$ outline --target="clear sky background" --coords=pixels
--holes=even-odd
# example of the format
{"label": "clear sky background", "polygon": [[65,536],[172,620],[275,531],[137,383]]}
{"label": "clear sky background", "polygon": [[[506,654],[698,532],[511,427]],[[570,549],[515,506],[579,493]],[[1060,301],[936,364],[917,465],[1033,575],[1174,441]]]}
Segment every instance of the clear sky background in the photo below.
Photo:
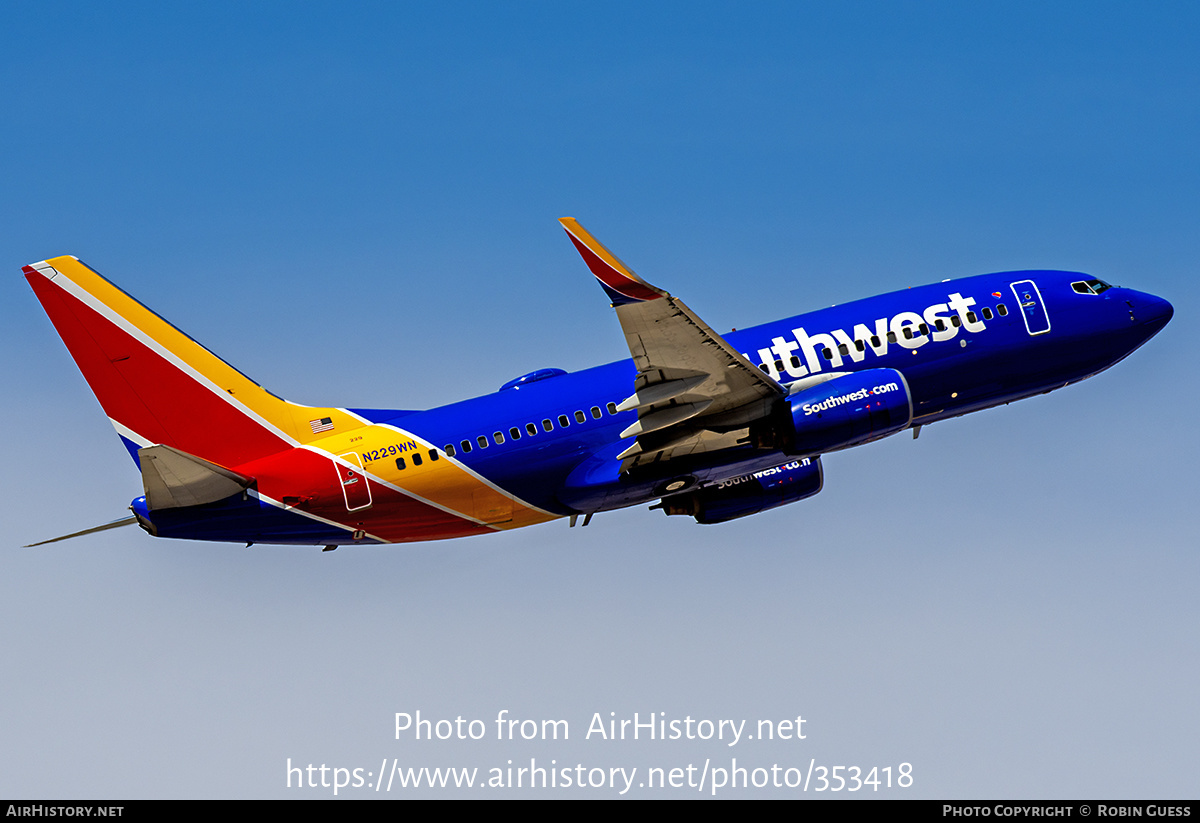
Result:
{"label": "clear sky background", "polygon": [[[1195,317],[1200,306],[1200,9],[1189,3],[529,3],[3,4],[0,156],[1,364],[8,419],[0,514],[0,797],[300,797],[331,791],[286,789],[286,762],[378,770],[385,757],[412,766],[616,767],[759,766],[913,766],[914,786],[879,797],[1194,797],[1200,730]],[[828,457],[822,495],[755,517],[711,528],[639,508],[598,516],[586,530],[559,523],[479,538],[395,547],[289,548],[154,540],[133,527],[31,550],[20,545],[117,519],[141,489],[137,472],[19,272],[25,263],[73,253],[273,391],[299,403],[423,409],[485,392],[537,367],[576,369],[627,356],[616,318],[554,218],[573,214],[644,277],[680,296],[716,329],[745,326],[910,285],[1012,268],[1075,269],[1171,299],[1175,320],[1129,360],[1079,386]],[[583,738],[594,713],[722,720],[806,718],[803,741],[607,741]],[[488,720],[485,741],[395,740],[393,714],[420,711],[423,717]],[[567,719],[570,740],[496,742],[493,718],[505,708],[513,718]],[[633,790],[642,797],[693,796],[695,789]]]}

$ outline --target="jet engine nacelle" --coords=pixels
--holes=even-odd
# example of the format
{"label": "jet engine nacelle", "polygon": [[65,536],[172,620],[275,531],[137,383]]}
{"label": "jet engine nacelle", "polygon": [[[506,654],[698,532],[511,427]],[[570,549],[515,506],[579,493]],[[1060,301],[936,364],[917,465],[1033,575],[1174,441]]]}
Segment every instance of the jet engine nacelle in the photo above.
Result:
{"label": "jet engine nacelle", "polygon": [[909,386],[901,373],[893,369],[875,368],[842,375],[801,391],[789,397],[792,431],[786,450],[793,454],[813,455],[856,445],[896,433],[908,427],[912,419],[912,401]]}
{"label": "jet engine nacelle", "polygon": [[747,516],[813,496],[822,489],[823,475],[819,457],[791,462],[784,465],[736,478],[686,494],[665,498],[657,508],[662,508],[667,515],[691,515],[701,524],[715,524]]}

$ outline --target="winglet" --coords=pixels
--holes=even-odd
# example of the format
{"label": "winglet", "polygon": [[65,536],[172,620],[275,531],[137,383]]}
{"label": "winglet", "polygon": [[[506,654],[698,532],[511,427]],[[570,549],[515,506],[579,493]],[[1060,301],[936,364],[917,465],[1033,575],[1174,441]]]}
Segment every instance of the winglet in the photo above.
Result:
{"label": "winglet", "polygon": [[559,220],[586,264],[610,297],[614,306],[649,301],[664,297],[667,293],[651,285],[638,276],[608,249],[595,238],[572,217],[564,217]]}

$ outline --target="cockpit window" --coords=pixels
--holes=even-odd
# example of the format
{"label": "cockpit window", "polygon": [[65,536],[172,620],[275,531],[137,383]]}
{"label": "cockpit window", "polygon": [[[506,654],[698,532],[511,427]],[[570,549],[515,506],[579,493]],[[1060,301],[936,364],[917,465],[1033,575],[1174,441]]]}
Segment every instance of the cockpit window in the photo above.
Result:
{"label": "cockpit window", "polygon": [[1103,281],[1098,279],[1091,279],[1086,281],[1079,281],[1072,283],[1072,287],[1075,292],[1082,294],[1089,294],[1098,295],[1112,287]]}

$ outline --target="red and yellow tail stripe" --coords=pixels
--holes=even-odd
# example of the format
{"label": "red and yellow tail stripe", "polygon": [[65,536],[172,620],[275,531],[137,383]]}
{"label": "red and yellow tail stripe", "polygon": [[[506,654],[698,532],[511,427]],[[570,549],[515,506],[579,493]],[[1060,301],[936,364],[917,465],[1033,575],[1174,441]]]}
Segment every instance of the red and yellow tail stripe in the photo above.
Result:
{"label": "red and yellow tail stripe", "polygon": [[313,408],[290,403],[273,395],[72,256],[63,256],[24,267],[26,276],[50,318],[118,432],[141,445],[164,444],[229,467],[364,424],[359,418],[337,408]]}

